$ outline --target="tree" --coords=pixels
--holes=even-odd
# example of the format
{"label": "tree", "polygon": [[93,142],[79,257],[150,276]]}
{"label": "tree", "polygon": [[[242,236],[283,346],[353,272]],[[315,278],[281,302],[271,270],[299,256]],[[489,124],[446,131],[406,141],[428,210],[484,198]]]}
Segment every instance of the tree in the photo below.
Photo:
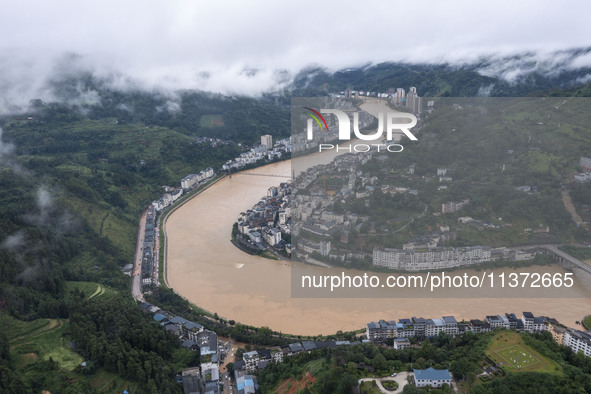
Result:
{"label": "tree", "polygon": [[229,374],[233,374],[234,372],[234,364],[231,362],[229,362],[226,366],[226,370],[227,370]]}
{"label": "tree", "polygon": [[404,386],[403,391],[404,394],[419,394],[422,392],[416,386],[411,384],[406,384],[408,385]]}
{"label": "tree", "polygon": [[387,361],[383,354],[380,353],[373,359],[372,364],[376,369],[377,370],[386,370],[388,366]]}
{"label": "tree", "polygon": [[474,363],[470,362],[467,358],[460,358],[452,363],[450,370],[453,374],[456,379],[463,379],[468,373],[473,371],[475,366]]}

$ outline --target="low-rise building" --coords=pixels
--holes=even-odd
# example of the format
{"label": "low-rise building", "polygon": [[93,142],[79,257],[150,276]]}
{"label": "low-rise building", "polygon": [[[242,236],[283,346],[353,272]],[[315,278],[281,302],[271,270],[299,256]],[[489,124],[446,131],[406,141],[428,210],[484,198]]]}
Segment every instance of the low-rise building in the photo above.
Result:
{"label": "low-rise building", "polygon": [[451,381],[452,379],[449,370],[437,370],[433,368],[429,368],[422,370],[418,369],[414,369],[415,384],[417,388],[421,388],[429,386],[433,388],[440,388],[443,384],[447,384],[451,386]]}
{"label": "low-rise building", "polygon": [[484,246],[472,246],[474,247],[417,249],[406,250],[383,248],[385,249],[373,249],[372,265],[407,271],[415,271],[439,269],[446,269],[455,267],[468,266],[479,264],[490,261],[491,257],[491,251],[490,247]]}
{"label": "low-rise building", "polygon": [[495,315],[489,315],[491,316],[486,316],[486,320],[490,325],[491,329],[502,328],[509,329],[510,325],[508,319],[504,318],[499,315],[493,316]]}
{"label": "low-rise building", "polygon": [[454,336],[454,335],[458,334],[458,324],[454,316],[443,316],[442,318],[445,324],[444,331],[446,334]]}
{"label": "low-rise building", "polygon": [[471,319],[470,322],[472,332],[477,333],[487,332],[491,331],[491,327],[489,323],[485,321],[483,321],[476,319]]}
{"label": "low-rise building", "polygon": [[277,347],[275,348],[270,349],[271,355],[271,359],[276,362],[278,363],[283,362],[283,353],[281,349],[282,348]]}
{"label": "low-rise building", "polygon": [[425,324],[425,336],[428,337],[433,337],[439,335],[440,332],[444,332],[445,325],[443,319],[428,319]]}
{"label": "low-rise building", "polygon": [[367,338],[375,342],[383,341],[389,338],[395,338],[397,335],[397,325],[395,321],[389,321],[381,320],[378,322],[371,322],[367,324],[366,332]]}
{"label": "low-rise building", "polygon": [[406,348],[411,346],[410,342],[408,338],[395,338],[394,341],[393,345],[394,349],[399,350],[405,349]]}
{"label": "low-rise building", "polygon": [[254,394],[258,390],[258,386],[256,378],[252,375],[248,374],[244,374],[244,372],[240,371],[236,371],[235,376],[237,392],[239,394]]}
{"label": "low-rise building", "polygon": [[567,328],[557,323],[550,323],[548,326],[549,331],[551,334],[555,342],[559,344],[564,344],[564,337],[567,330]]}
{"label": "low-rise building", "polygon": [[293,355],[303,351],[304,351],[304,349],[302,345],[298,342],[287,345],[289,346],[290,353]]}
{"label": "low-rise building", "polygon": [[251,373],[256,371],[260,360],[259,355],[257,351],[251,351],[243,354],[243,361],[245,362],[246,370],[247,372]]}
{"label": "low-rise building", "polygon": [[533,332],[534,322],[534,315],[530,312],[523,312],[521,321],[522,320],[524,327],[524,331],[531,332]]}
{"label": "low-rise building", "polygon": [[591,335],[581,331],[569,328],[564,332],[564,345],[568,346],[575,352],[581,351],[586,356],[591,357]]}

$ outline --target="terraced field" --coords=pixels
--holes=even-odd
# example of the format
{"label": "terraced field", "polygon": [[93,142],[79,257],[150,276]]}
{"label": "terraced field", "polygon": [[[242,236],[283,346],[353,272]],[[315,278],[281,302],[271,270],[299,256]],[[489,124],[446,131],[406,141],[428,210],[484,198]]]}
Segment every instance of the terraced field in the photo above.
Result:
{"label": "terraced field", "polygon": [[70,346],[70,342],[67,338],[67,334],[69,327],[69,321],[65,319],[40,319],[29,322],[20,321],[2,313],[0,316],[0,323],[6,330],[11,345],[10,352],[15,361],[17,368],[23,367],[32,362],[40,358],[46,360],[52,359],[59,364],[62,369],[69,371],[74,370],[83,360],[81,356],[73,351]]}
{"label": "terraced field", "polygon": [[107,286],[93,282],[67,282],[67,291],[73,291],[76,289],[83,292],[86,298],[96,301],[97,300],[107,300],[111,298],[116,295],[116,291],[112,289]]}

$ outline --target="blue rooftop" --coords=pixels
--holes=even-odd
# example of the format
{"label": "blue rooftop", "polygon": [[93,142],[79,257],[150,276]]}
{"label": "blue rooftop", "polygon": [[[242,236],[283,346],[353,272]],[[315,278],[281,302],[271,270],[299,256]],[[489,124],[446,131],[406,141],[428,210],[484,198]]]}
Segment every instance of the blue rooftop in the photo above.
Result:
{"label": "blue rooftop", "polygon": [[171,323],[176,324],[183,324],[188,323],[188,320],[185,319],[179,316],[176,316],[170,320]]}
{"label": "blue rooftop", "polygon": [[254,387],[254,382],[252,378],[248,378],[244,377],[246,378],[242,381],[243,380],[238,380],[237,383],[237,388],[239,391],[244,389],[246,387]]}
{"label": "blue rooftop", "polygon": [[201,329],[203,326],[197,323],[189,321],[185,324],[185,328],[188,330],[197,329]]}
{"label": "blue rooftop", "polygon": [[415,379],[428,380],[451,380],[451,375],[447,369],[441,370],[437,370],[431,367],[430,368],[423,370],[418,369],[414,369]]}
{"label": "blue rooftop", "polygon": [[155,321],[159,322],[165,319],[167,319],[165,318],[167,317],[162,314],[158,313],[153,316],[153,317]]}

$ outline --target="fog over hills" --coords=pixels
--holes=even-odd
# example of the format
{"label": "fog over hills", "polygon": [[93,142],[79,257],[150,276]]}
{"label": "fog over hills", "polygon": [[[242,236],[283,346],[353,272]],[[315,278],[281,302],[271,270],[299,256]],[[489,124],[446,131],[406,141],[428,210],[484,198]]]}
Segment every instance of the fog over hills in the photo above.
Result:
{"label": "fog over hills", "polygon": [[541,90],[582,86],[591,82],[591,47],[550,52],[527,52],[517,55],[504,56],[498,55],[482,56],[475,61],[465,62],[415,63],[401,62],[368,63],[362,66],[348,67],[334,70],[320,65],[310,65],[294,71],[285,69],[233,68],[217,72],[201,72],[193,74],[151,75],[136,74],[116,66],[93,61],[92,56],[69,53],[37,63],[24,55],[6,54],[0,57],[0,115],[15,114],[31,111],[31,99],[46,102],[57,102],[83,107],[100,105],[106,91],[124,93],[137,92],[153,94],[164,100],[160,110],[172,112],[179,110],[179,92],[190,90],[233,96],[289,95],[316,94],[348,88],[381,91],[394,87],[417,86],[422,95],[474,96],[479,95],[521,95]]}
{"label": "fog over hills", "polygon": [[[245,3],[231,0],[223,3],[174,0],[164,3],[149,3],[133,0],[124,3],[107,0],[97,3],[85,3],[63,0],[48,3],[40,0],[25,0],[0,6],[0,114],[26,112],[31,99],[89,105],[99,104],[104,91],[157,93],[167,97],[166,110],[175,110],[179,91],[188,90],[260,97],[266,93],[309,94],[320,88],[339,89],[346,87],[365,89],[417,86],[422,94],[474,95],[478,94],[517,95],[536,90],[585,84],[591,80],[591,34],[587,20],[591,7],[587,2],[572,0],[559,4],[547,1],[498,1],[493,4],[458,0],[436,3],[424,1],[404,2],[356,1],[322,2],[304,1],[283,4],[267,1]],[[467,80],[470,88],[461,88]]]}

